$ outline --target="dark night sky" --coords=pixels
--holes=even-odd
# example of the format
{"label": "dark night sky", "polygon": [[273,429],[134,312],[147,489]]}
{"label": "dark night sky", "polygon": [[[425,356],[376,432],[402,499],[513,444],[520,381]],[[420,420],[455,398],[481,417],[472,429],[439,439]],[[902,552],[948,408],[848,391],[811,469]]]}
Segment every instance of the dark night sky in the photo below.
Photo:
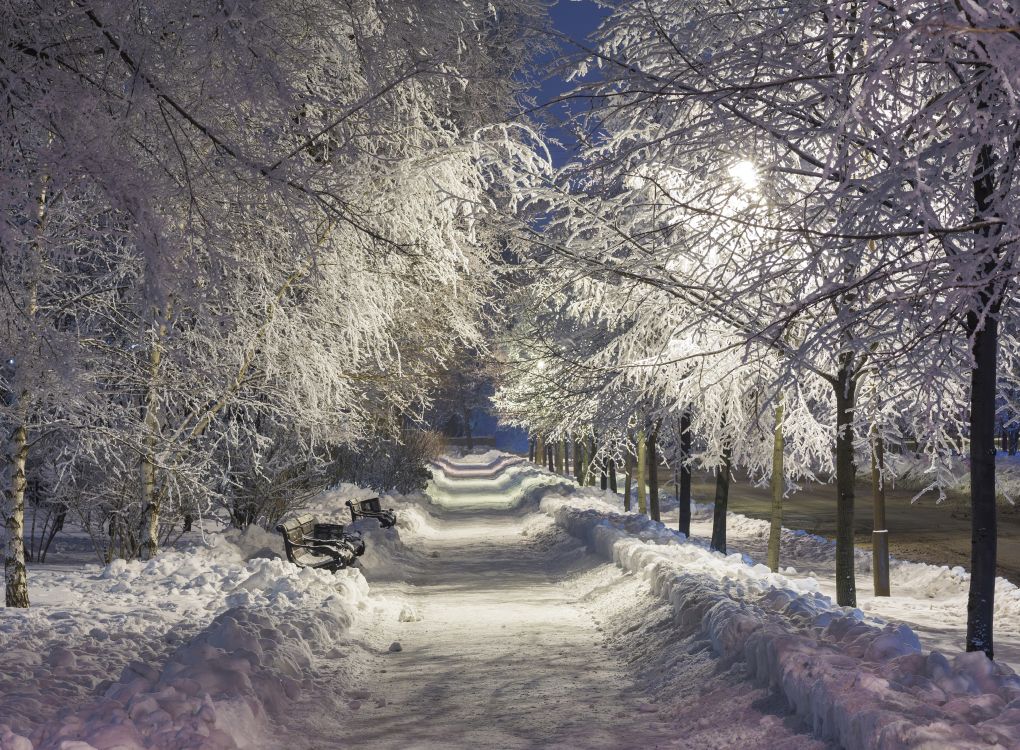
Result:
{"label": "dark night sky", "polygon": [[[551,11],[554,27],[559,33],[571,39],[585,43],[588,36],[608,14],[607,9],[590,0],[557,0]],[[534,93],[539,105],[546,105],[570,90],[574,84],[564,79],[569,70],[569,61],[581,54],[577,47],[564,40],[561,50],[544,58],[541,62],[546,68],[546,79],[541,87]],[[569,115],[569,108],[584,108],[584,104],[575,103],[571,104],[559,103],[543,108],[543,113],[537,117],[546,121],[550,126],[547,134],[556,139],[563,141],[566,148],[552,147],[552,154],[557,166],[563,166],[575,141],[566,129],[558,127],[554,124]]]}

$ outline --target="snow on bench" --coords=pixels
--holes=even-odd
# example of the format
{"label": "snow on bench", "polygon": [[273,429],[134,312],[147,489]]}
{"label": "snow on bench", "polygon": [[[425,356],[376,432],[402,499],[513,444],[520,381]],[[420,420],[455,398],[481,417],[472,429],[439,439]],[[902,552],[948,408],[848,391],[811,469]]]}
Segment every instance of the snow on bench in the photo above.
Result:
{"label": "snow on bench", "polygon": [[287,559],[292,563],[301,567],[322,568],[333,571],[347,567],[355,562],[356,558],[364,553],[366,544],[358,532],[345,531],[345,525],[337,524],[319,523],[312,514],[305,514],[280,524],[276,528],[283,536]]}
{"label": "snow on bench", "polygon": [[360,518],[373,518],[377,520],[382,528],[390,528],[396,524],[396,515],[394,510],[390,509],[382,509],[379,496],[358,501],[347,500],[346,504],[350,510],[352,522],[356,521]]}

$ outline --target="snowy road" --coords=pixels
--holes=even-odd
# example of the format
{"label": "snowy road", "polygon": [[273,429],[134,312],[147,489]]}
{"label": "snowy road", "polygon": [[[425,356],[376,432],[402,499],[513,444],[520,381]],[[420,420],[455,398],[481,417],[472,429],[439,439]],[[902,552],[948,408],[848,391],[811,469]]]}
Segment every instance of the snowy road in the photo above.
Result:
{"label": "snowy road", "polygon": [[[361,633],[376,643],[377,656],[361,693],[355,693],[335,744],[320,734],[308,747],[437,748],[607,748],[728,747],[739,741],[755,747],[819,748],[826,746],[801,733],[783,713],[774,713],[766,696],[699,645],[691,656],[660,626],[664,607],[634,578],[586,553],[577,541],[558,530],[548,517],[505,508],[515,488],[486,492],[486,480],[475,478],[451,485],[439,500],[444,507],[432,531],[413,540],[421,554],[399,579],[386,584],[373,583],[373,593],[405,600],[420,621],[403,621],[383,613]],[[727,702],[736,715],[708,725],[705,717],[722,711],[720,704]],[[596,619],[613,608],[612,623]],[[394,641],[402,644],[399,653],[385,650]],[[667,656],[667,650],[684,654],[680,661]],[[669,663],[668,681],[658,673]]]}

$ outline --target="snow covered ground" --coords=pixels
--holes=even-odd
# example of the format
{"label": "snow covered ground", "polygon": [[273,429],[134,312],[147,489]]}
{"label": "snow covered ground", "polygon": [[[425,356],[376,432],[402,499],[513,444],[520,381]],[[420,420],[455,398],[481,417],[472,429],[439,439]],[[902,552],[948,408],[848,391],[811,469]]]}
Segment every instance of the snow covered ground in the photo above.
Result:
{"label": "snow covered ground", "polygon": [[[1020,680],[1005,662],[991,663],[982,654],[944,653],[924,648],[913,629],[891,617],[888,622],[860,611],[836,607],[814,575],[802,575],[789,568],[785,574],[775,574],[738,550],[726,556],[709,551],[705,543],[683,537],[637,514],[621,514],[616,496],[587,489],[545,496],[541,507],[573,534],[586,540],[596,552],[646,579],[652,591],[671,604],[680,633],[701,632],[722,658],[744,662],[757,682],[770,685],[820,736],[833,739],[846,747],[1020,747]],[[933,633],[945,634],[944,610],[949,611],[966,574],[914,563],[897,563],[894,584],[919,596],[944,599],[937,609],[884,604],[889,611],[909,611]],[[1016,588],[1000,580],[998,607],[1000,642],[1015,650]],[[786,554],[794,559],[826,562],[833,550],[826,540],[790,532]],[[757,538],[761,523],[730,514],[730,520],[749,537]]]}
{"label": "snow covered ground", "polygon": [[[928,653],[929,645],[944,636],[959,590],[960,573],[903,563],[894,568],[894,592],[911,592],[910,605],[881,602],[856,611],[834,607],[827,595],[831,544],[793,531],[783,540],[788,570],[776,576],[752,559],[763,552],[760,522],[731,515],[729,558],[638,516],[621,514],[617,496],[585,488],[515,458],[494,452],[438,462],[428,497],[386,497],[383,504],[398,509],[398,527],[386,531],[362,521],[369,544],[360,569],[332,574],[298,569],[280,560],[279,536],[255,529],[210,536],[206,543],[160,555],[155,561],[83,568],[43,566],[33,569],[33,609],[0,613],[0,750],[183,748],[598,748],[999,748],[1020,747],[1020,681],[1008,667],[991,664],[982,655]],[[327,520],[347,520],[343,500],[371,493],[348,485],[318,497],[309,510]],[[1000,653],[1018,645],[1005,628],[1016,621],[1015,602],[1006,589],[1000,603]],[[693,529],[698,537],[708,528],[704,506]],[[881,605],[914,617],[895,619]]]}
{"label": "snow covered ground", "polygon": [[[925,648],[950,653],[958,652],[965,641],[967,598],[970,575],[960,566],[941,566],[896,559],[891,562],[891,597],[874,597],[870,550],[857,550],[857,575],[858,607],[868,615],[885,620],[908,623],[917,634]],[[793,578],[810,577],[818,582],[819,590],[835,599],[835,545],[833,541],[797,530],[783,529],[782,565],[797,571]],[[1020,671],[1020,588],[1000,577],[996,587],[996,659]],[[743,553],[756,562],[764,562],[767,558],[768,522],[732,513],[728,525],[729,548]],[[692,537],[708,540],[711,533],[711,505],[695,515],[692,525]],[[667,525],[676,526],[677,517],[675,512],[662,516]]]}
{"label": "snow covered ground", "polygon": [[[344,706],[344,691],[359,682],[371,647],[350,642],[349,628],[360,617],[399,610],[400,603],[370,597],[368,583],[359,569],[332,573],[295,567],[283,560],[280,536],[254,528],[213,535],[185,550],[165,552],[147,563],[118,560],[107,566],[43,565],[31,570],[33,605],[29,610],[0,609],[0,749],[58,748],[72,750],[278,747],[279,724],[286,716]],[[320,498],[335,519],[347,515],[340,498],[369,493],[348,487]],[[388,544],[376,544],[376,555]]]}
{"label": "snow covered ground", "polygon": [[[857,550],[856,579],[859,609],[874,620],[906,623],[915,631],[925,648],[950,653],[958,652],[965,641],[967,599],[969,575],[963,568],[920,563],[892,558],[890,576],[892,597],[876,597],[873,592],[870,550]],[[809,587],[835,599],[835,542],[824,537],[784,528],[782,537],[781,564],[785,578],[800,582],[810,581]],[[996,592],[996,659],[1020,672],[1020,588],[999,577]],[[751,565],[766,562],[769,522],[730,512],[727,524],[728,551],[741,554]],[[691,542],[706,548],[711,535],[713,503],[692,503]],[[586,488],[586,494],[603,502],[616,512],[623,513],[622,496]],[[677,528],[678,520],[674,497],[668,496],[664,499],[663,523],[666,528]]]}
{"label": "snow covered ground", "polygon": [[[569,483],[520,462],[506,469],[493,465],[484,479],[486,460],[471,456],[448,474],[437,467],[427,518],[415,522],[416,533],[404,535],[403,579],[372,586],[375,592],[405,598],[410,604],[408,616],[376,622],[374,630],[390,633],[401,650],[387,654],[345,731],[355,746],[378,748],[677,748],[784,747],[807,750],[830,746],[814,737],[763,689],[748,682],[741,666],[720,663],[701,640],[674,670],[667,658],[678,647],[675,635],[661,625],[664,606],[637,577],[587,552],[586,545],[537,509],[542,495],[568,490]],[[719,714],[722,698],[727,702],[721,722],[704,718]],[[318,734],[306,747],[321,747]]]}

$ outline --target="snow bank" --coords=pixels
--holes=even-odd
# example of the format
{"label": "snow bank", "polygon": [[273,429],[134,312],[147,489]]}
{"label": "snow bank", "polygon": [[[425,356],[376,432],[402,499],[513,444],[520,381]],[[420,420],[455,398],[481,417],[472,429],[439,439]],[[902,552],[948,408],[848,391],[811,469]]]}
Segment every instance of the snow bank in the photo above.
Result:
{"label": "snow bank", "polygon": [[[17,638],[2,651],[4,673],[19,680],[1,687],[16,694],[13,705],[6,705],[0,729],[0,750],[129,750],[149,748],[233,748],[262,747],[268,719],[277,717],[307,687],[313,659],[335,650],[357,611],[367,606],[368,585],[359,570],[346,570],[335,573],[298,567],[275,557],[279,537],[254,528],[212,537],[209,544],[184,552],[167,552],[148,562],[119,560],[73,578],[74,605],[64,610],[26,613],[23,621],[5,619],[5,627]],[[126,610],[148,611],[151,627],[137,635],[166,645],[127,650],[139,657],[123,667],[118,679],[103,683],[105,659],[117,664],[123,639],[117,631]],[[84,638],[80,628],[68,630],[73,639],[64,646],[54,644],[54,632],[37,626],[57,614],[92,626]],[[94,670],[90,681],[86,677],[69,691],[67,673]],[[42,681],[39,691],[17,694],[24,682]],[[55,717],[54,706],[66,709]],[[194,623],[211,621],[205,628]]]}
{"label": "snow bank", "polygon": [[421,495],[408,496],[393,494],[382,497],[382,507],[394,509],[398,523],[392,528],[384,529],[373,519],[363,519],[351,526],[363,534],[366,541],[366,551],[359,561],[359,566],[370,580],[402,580],[408,569],[419,566],[424,554],[417,544],[408,544],[406,540],[422,537],[435,537],[440,532],[435,519],[427,510],[428,499]]}
{"label": "snow bank", "polygon": [[[893,592],[908,592],[913,599],[945,600],[958,607],[965,606],[971,575],[960,566],[934,565],[903,560],[892,557],[890,561],[890,579]],[[798,566],[816,564],[828,568],[834,565],[836,544],[833,540],[801,530],[783,528],[781,542],[783,559],[796,562]],[[995,616],[997,621],[1015,628],[1020,621],[1020,588],[1004,578],[996,577]],[[731,512],[727,514],[727,534],[733,540],[760,539],[763,550],[770,531],[770,522]],[[872,567],[872,556],[870,550],[856,549],[855,554],[855,566],[858,573],[870,574]],[[695,520],[711,521],[713,504],[698,504]],[[879,609],[889,602],[875,603]]]}
{"label": "snow bank", "polygon": [[[923,643],[932,648],[953,652],[956,644],[964,642],[965,620],[970,575],[962,567],[921,563],[891,558],[890,575],[893,597],[879,597],[871,595],[872,556],[870,550],[857,549],[855,566],[858,577],[858,605],[871,616],[888,620],[904,621],[917,628]],[[817,580],[822,592],[835,596],[835,541],[800,530],[782,528],[782,559],[786,576],[792,578],[801,577],[802,573]],[[1020,588],[999,576],[996,580],[995,616],[998,637],[997,658],[1015,670],[1020,669]],[[764,561],[767,557],[767,544],[770,522],[731,512],[727,516],[728,548],[746,553],[751,560]],[[692,541],[703,546],[711,531],[713,503],[692,503],[692,532],[697,538]],[[622,512],[622,498],[610,492],[601,492],[586,488],[585,495],[601,499],[618,512]],[[664,507],[676,507],[671,496],[665,496]]]}
{"label": "snow bank", "polygon": [[700,632],[724,660],[744,661],[752,675],[781,695],[818,735],[850,748],[938,748],[1017,747],[1020,734],[1020,678],[1007,667],[991,662],[981,654],[962,654],[951,661],[938,652],[923,654],[917,636],[906,625],[879,627],[866,623],[860,610],[840,608],[818,591],[816,580],[778,575],[738,554],[726,556],[711,551],[640,515],[618,513],[615,507],[587,493],[576,492],[570,495],[547,494],[540,505],[566,531],[586,541],[594,551],[624,568],[644,576],[653,592],[672,604],[677,628],[685,635]]}
{"label": "snow bank", "polygon": [[33,745],[40,750],[64,750],[72,740],[74,750],[135,750],[194,747],[231,749],[262,746],[269,718],[281,716],[287,705],[301,694],[314,658],[328,652],[344,634],[350,622],[341,605],[318,610],[300,610],[286,614],[269,609],[233,608],[218,616],[210,626],[174,654],[161,670],[135,661],[97,703],[62,718],[33,736]]}
{"label": "snow bank", "polygon": [[[970,574],[960,566],[942,566],[899,560],[893,558],[891,562],[891,579],[894,586],[905,591],[909,591],[916,597],[938,598],[951,597],[960,600],[966,600],[970,583]],[[994,610],[996,621],[1010,623],[1015,627],[1020,621],[1020,588],[1002,577],[996,577]],[[870,554],[867,567],[870,571]]]}

